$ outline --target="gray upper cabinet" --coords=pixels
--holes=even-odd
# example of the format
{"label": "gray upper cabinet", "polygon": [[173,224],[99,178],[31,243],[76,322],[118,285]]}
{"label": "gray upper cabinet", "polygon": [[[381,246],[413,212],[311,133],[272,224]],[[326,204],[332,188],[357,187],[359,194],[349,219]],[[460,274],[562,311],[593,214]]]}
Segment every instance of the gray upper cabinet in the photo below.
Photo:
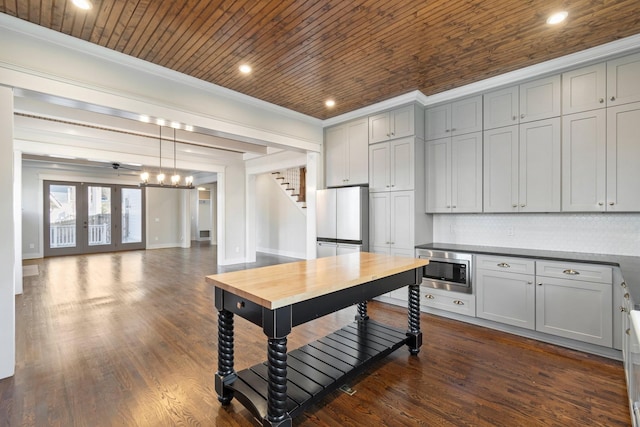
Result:
{"label": "gray upper cabinet", "polygon": [[560,116],[561,112],[561,77],[557,75],[528,82],[520,85],[494,91],[484,94],[483,100],[484,106],[484,129],[486,130]]}
{"label": "gray upper cabinet", "polygon": [[368,118],[364,118],[329,128],[325,129],[325,166],[326,186],[331,187],[366,184],[368,183]]}
{"label": "gray upper cabinet", "polygon": [[607,106],[615,106],[640,101],[640,53],[613,60],[607,62]]}
{"label": "gray upper cabinet", "polygon": [[607,108],[607,196],[607,210],[618,212],[640,212],[640,192],[637,187],[640,182],[640,146],[638,139],[640,132],[640,102]]}
{"label": "gray upper cabinet", "polygon": [[606,63],[598,64],[567,72],[562,74],[562,109],[563,115],[587,111],[606,107]]}
{"label": "gray upper cabinet", "polygon": [[426,140],[432,140],[482,131],[482,96],[477,96],[425,109]]}
{"label": "gray upper cabinet", "polygon": [[369,117],[369,144],[388,141],[394,139],[415,135],[422,138],[422,120],[420,116],[419,123],[416,123],[416,106],[411,105],[385,112]]}

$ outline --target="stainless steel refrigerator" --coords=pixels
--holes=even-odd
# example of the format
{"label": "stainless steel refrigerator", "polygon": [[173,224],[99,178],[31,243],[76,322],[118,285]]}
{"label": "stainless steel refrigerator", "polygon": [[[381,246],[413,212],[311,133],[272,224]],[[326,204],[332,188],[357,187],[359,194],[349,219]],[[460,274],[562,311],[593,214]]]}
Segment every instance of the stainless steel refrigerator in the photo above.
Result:
{"label": "stainless steel refrigerator", "polygon": [[331,256],[360,251],[368,251],[369,245],[369,228],[368,187],[342,187],[321,190],[317,191],[316,201],[317,211],[317,257]]}

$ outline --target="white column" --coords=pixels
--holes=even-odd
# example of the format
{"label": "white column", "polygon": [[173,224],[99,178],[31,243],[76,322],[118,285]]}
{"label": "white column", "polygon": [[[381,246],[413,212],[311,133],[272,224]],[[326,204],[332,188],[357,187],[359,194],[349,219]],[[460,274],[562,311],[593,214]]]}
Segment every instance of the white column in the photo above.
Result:
{"label": "white column", "polygon": [[319,178],[321,174],[320,159],[320,154],[315,152],[307,152],[306,175],[306,183],[307,227],[306,234],[307,236],[306,259],[316,259],[316,241],[317,237],[316,224],[316,191],[318,187]]}
{"label": "white column", "polygon": [[[15,292],[14,271],[15,267],[14,212],[14,184],[0,186],[0,198],[3,202],[0,206],[0,235],[4,243],[0,246],[0,293],[0,379],[13,376],[15,371]],[[13,183],[14,179],[13,126],[13,92],[11,88],[0,87],[0,182]]]}
{"label": "white column", "polygon": [[191,207],[190,198],[192,191],[198,191],[196,190],[176,190],[181,192],[180,205],[181,214],[182,218],[181,222],[180,239],[181,239],[180,244],[182,248],[190,248],[191,244]]}
{"label": "white column", "polygon": [[251,174],[246,176],[246,253],[246,262],[250,263],[252,262],[256,262],[256,213],[255,201],[256,195],[256,174]]}
{"label": "white column", "polygon": [[23,293],[22,257],[22,152],[15,150],[13,159],[14,161],[13,167],[14,173],[13,189],[14,225],[15,256],[14,283],[15,295]]}

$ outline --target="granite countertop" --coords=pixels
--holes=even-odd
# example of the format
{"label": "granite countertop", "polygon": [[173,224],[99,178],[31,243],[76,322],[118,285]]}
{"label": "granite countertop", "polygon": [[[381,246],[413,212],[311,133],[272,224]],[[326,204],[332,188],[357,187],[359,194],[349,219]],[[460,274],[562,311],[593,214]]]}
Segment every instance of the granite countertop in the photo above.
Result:
{"label": "granite countertop", "polygon": [[485,246],[467,245],[443,243],[429,243],[416,246],[416,249],[428,249],[491,255],[501,255],[537,259],[542,259],[559,261],[582,262],[594,264],[601,264],[619,267],[631,295],[636,306],[640,303],[640,257],[574,252],[569,252],[515,248]]}

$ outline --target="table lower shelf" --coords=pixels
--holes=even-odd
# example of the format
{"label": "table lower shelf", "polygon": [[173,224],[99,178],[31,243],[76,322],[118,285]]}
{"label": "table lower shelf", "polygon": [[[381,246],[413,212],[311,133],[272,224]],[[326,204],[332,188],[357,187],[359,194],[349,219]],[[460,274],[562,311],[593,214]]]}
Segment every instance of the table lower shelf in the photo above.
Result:
{"label": "table lower shelf", "polygon": [[[406,332],[371,320],[355,322],[327,336],[287,354],[287,411],[292,418],[303,412],[305,408],[317,401],[363,371],[373,363],[383,358],[405,344],[408,340]],[[239,372],[235,381],[225,387],[234,391],[234,397],[250,410],[259,421],[267,415],[267,400],[268,372],[267,363],[265,362]]]}

